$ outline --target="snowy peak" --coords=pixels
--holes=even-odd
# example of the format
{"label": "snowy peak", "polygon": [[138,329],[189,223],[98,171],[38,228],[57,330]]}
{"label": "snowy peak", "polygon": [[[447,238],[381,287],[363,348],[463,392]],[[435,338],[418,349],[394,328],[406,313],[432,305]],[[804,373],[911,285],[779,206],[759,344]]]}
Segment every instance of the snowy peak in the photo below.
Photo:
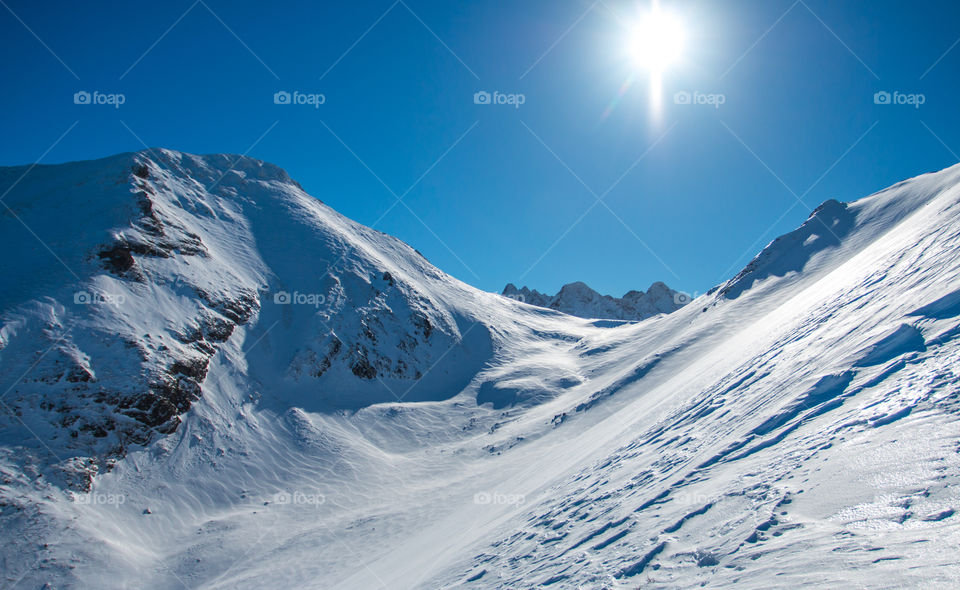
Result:
{"label": "snowy peak", "polygon": [[734,300],[748,294],[752,297],[766,295],[799,282],[810,283],[821,277],[821,273],[829,270],[840,261],[852,258],[871,245],[884,238],[891,229],[913,216],[917,215],[943,197],[956,192],[960,181],[960,164],[938,172],[925,174],[902,182],[863,198],[849,202],[843,202],[833,199],[828,200],[815,209],[800,227],[773,240],[735,277],[710,291],[722,300]]}
{"label": "snowy peak", "polygon": [[564,285],[556,295],[544,294],[526,287],[519,289],[511,282],[504,289],[501,295],[524,303],[556,310],[567,314],[585,318],[636,321],[662,314],[672,313],[689,302],[689,297],[682,293],[671,289],[662,282],[654,282],[646,292],[631,290],[621,298],[600,294],[581,281]]}
{"label": "snowy peak", "polygon": [[144,445],[176,430],[191,407],[205,394],[210,367],[229,358],[245,376],[249,394],[284,407],[294,406],[320,411],[366,407],[373,403],[446,399],[461,391],[493,353],[494,341],[485,319],[492,310],[518,307],[493,295],[481,293],[439,271],[401,241],[348,220],[306,193],[280,168],[251,158],[226,155],[198,156],[156,149],[94,161],[38,167],[17,182],[24,168],[0,168],[0,184],[11,189],[4,199],[13,214],[0,217],[0,270],[5,278],[0,295],[0,378],[5,401],[23,420],[0,419],[4,439],[28,441],[37,433],[55,457],[95,457],[73,481],[85,486],[101,458],[123,456],[131,445]]}
{"label": "snowy peak", "polygon": [[839,246],[842,239],[854,228],[855,216],[848,204],[829,199],[813,211],[805,223],[794,231],[777,238],[763,249],[737,276],[722,287],[719,294],[729,299],[735,299],[757,282],[770,277],[781,277],[801,271],[809,260],[822,251]]}

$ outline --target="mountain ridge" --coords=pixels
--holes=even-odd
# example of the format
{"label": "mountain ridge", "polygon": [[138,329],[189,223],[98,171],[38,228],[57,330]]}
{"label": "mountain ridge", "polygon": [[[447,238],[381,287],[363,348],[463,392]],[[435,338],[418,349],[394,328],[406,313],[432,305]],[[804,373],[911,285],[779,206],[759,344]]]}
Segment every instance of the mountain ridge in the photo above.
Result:
{"label": "mountain ridge", "polygon": [[519,289],[512,283],[507,284],[500,295],[528,304],[551,309],[579,317],[631,321],[639,321],[661,314],[670,313],[689,303],[690,295],[671,289],[662,282],[655,282],[645,291],[631,290],[619,299],[609,295],[602,295],[584,283],[579,281],[563,285],[556,295],[549,295],[524,287]]}
{"label": "mountain ridge", "polygon": [[400,240],[351,222],[257,159],[156,150],[50,167],[0,169],[10,211],[0,214],[0,272],[0,526],[9,542],[0,550],[5,582],[35,586],[125,588],[377,587],[386,579],[397,588],[513,588],[533,585],[766,588],[780,584],[947,585],[957,577],[959,471],[960,363],[960,166],[918,177],[852,202],[827,201],[798,229],[772,241],[739,274],[689,305],[633,323],[585,319],[476,290],[435,268]]}

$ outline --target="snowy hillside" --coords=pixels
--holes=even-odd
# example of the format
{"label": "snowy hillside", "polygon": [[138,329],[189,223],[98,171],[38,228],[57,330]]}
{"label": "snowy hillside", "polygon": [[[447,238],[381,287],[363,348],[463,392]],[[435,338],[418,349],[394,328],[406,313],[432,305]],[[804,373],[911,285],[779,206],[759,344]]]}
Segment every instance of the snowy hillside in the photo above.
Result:
{"label": "snowy hillside", "polygon": [[511,283],[504,288],[502,295],[518,301],[555,310],[578,317],[635,321],[675,311],[690,301],[690,297],[686,294],[672,290],[660,281],[651,285],[647,292],[632,290],[620,298],[600,294],[582,282],[575,282],[563,286],[557,294],[552,296],[524,287],[519,289]]}
{"label": "snowy hillside", "polygon": [[479,588],[792,587],[811,584],[876,588],[953,587],[960,583],[955,549],[960,541],[960,377],[960,167],[926,175],[849,204],[826,202],[801,228],[772,242],[734,279],[672,313],[614,327],[476,290],[437,270],[406,244],[340,216],[304,191],[280,169],[250,158],[153,150],[88,162],[0,170],[5,208],[0,216],[0,512],[0,579],[10,588]]}

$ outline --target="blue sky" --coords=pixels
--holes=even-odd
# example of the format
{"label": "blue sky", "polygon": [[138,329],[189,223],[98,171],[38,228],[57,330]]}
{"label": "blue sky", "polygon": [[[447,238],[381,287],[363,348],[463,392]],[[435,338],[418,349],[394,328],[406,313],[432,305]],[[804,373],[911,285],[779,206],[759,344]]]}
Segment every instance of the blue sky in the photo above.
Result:
{"label": "blue sky", "polygon": [[[244,153],[281,165],[311,193],[351,218],[403,238],[448,273],[486,290],[500,290],[508,281],[551,292],[576,279],[617,296],[659,280],[691,293],[704,291],[736,273],[766,242],[800,224],[825,199],[852,200],[912,176],[955,164],[960,150],[959,6],[954,0],[888,1],[767,0],[661,1],[685,26],[683,58],[664,73],[661,111],[653,113],[648,73],[624,55],[632,19],[648,2],[565,0],[492,1],[372,0],[332,3],[189,0],[154,3],[103,2],[61,3],[54,8],[25,0],[2,0],[0,37],[3,48],[0,165],[89,159],[153,145],[197,153]],[[79,91],[123,95],[123,105],[74,104]],[[323,105],[274,103],[278,91],[323,96]],[[522,96],[523,104],[475,104],[479,91]],[[877,92],[921,104],[877,104]],[[678,91],[702,101],[722,104],[676,104]]]}

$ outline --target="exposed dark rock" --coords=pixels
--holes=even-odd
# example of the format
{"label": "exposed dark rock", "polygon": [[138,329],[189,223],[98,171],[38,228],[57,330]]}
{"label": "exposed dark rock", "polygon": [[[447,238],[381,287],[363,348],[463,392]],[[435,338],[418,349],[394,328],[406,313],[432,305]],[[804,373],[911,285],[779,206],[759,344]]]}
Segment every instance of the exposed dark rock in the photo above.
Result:
{"label": "exposed dark rock", "polygon": [[108,436],[108,432],[102,425],[96,424],[84,424],[79,427],[79,431],[88,433],[92,434],[95,438],[104,438]]}
{"label": "exposed dark rock", "polygon": [[208,357],[197,357],[199,358],[184,359],[175,361],[168,371],[172,374],[184,375],[200,382],[205,379],[210,361]]}
{"label": "exposed dark rock", "polygon": [[112,273],[119,276],[123,276],[129,271],[134,268],[135,262],[130,248],[123,244],[118,244],[103,249],[97,254],[103,262],[105,268]]}
{"label": "exposed dark rock", "polygon": [[208,306],[217,311],[235,324],[241,325],[246,324],[255,313],[259,311],[260,307],[260,303],[259,298],[256,292],[243,290],[236,296],[232,298],[216,299],[209,294],[201,290],[197,290],[198,294]]}
{"label": "exposed dark rock", "polygon": [[377,370],[370,362],[367,357],[367,352],[365,349],[357,350],[357,359],[351,367],[353,374],[364,379],[371,380],[377,377]]}
{"label": "exposed dark rock", "polygon": [[214,314],[204,314],[201,318],[201,328],[203,332],[203,336],[208,340],[219,343],[224,342],[231,336],[235,328],[235,324]]}
{"label": "exposed dark rock", "polygon": [[162,237],[165,233],[165,227],[163,223],[159,218],[154,210],[153,202],[150,198],[150,194],[149,187],[144,185],[141,191],[136,194],[137,200],[137,205],[140,210],[142,217],[137,223],[147,234],[156,237]]}
{"label": "exposed dark rock", "polygon": [[177,339],[179,341],[185,344],[193,344],[202,341],[204,337],[201,327],[197,324],[192,326],[188,326],[185,330],[179,332],[175,332],[174,335]]}
{"label": "exposed dark rock", "polygon": [[155,430],[161,434],[171,434],[176,431],[180,424],[182,420],[178,416],[174,415],[172,418],[156,427],[155,426]]}
{"label": "exposed dark rock", "polygon": [[334,337],[332,343],[331,341],[329,356],[336,356],[340,351],[342,347],[342,342],[338,338]]}
{"label": "exposed dark rock", "polygon": [[332,365],[333,358],[339,353],[342,348],[342,343],[338,338],[334,337],[329,346],[327,354],[321,359],[318,365],[311,374],[317,378],[322,377],[325,373]]}
{"label": "exposed dark rock", "polygon": [[197,341],[193,345],[194,349],[203,354],[207,356],[212,356],[217,352],[218,348],[213,344],[204,340]]}
{"label": "exposed dark rock", "polygon": [[415,311],[412,315],[412,321],[415,326],[421,330],[425,340],[430,338],[433,328],[429,319],[425,314],[419,311]]}
{"label": "exposed dark rock", "polygon": [[76,366],[67,373],[66,380],[73,383],[88,382],[93,380],[93,375],[89,370],[81,366]]}

